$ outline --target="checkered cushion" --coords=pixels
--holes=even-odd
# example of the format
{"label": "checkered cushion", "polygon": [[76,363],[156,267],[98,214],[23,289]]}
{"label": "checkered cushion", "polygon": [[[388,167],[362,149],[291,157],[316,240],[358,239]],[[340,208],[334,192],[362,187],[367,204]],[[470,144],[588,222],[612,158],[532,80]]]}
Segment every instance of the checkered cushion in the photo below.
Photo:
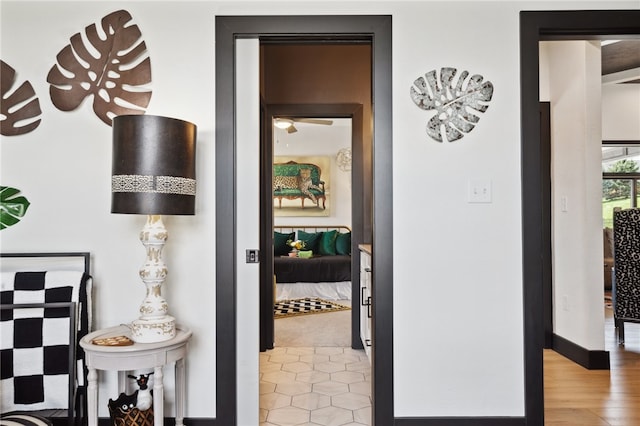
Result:
{"label": "checkered cushion", "polygon": [[[83,359],[83,353],[76,354],[77,340],[88,331],[86,283],[88,277],[80,271],[53,271],[49,272],[31,272],[3,273],[1,277],[0,300],[3,306],[0,317],[0,357],[3,365],[0,374],[2,411],[56,409],[69,409],[69,380],[75,380],[75,369],[69,366],[71,356],[77,355],[78,359]],[[78,374],[82,378],[82,368]]]}

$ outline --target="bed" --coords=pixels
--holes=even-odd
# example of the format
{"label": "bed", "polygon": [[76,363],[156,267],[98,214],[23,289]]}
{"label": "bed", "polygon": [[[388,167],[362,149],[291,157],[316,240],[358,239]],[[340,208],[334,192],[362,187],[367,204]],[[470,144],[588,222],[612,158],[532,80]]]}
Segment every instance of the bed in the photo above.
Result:
{"label": "bed", "polygon": [[[314,225],[296,226],[274,226],[274,271],[276,287],[275,292],[276,301],[296,299],[307,297],[317,297],[329,300],[351,300],[351,231],[349,227],[341,225],[335,226],[318,226]],[[288,253],[292,250],[287,241],[303,240],[306,245],[305,250],[311,250],[313,254],[310,258],[292,257]]]}
{"label": "bed", "polygon": [[90,256],[88,252],[75,253],[1,253],[0,293],[2,317],[0,323],[1,334],[2,372],[0,386],[2,390],[1,404],[2,412],[24,412],[48,418],[65,417],[78,420],[86,410],[86,370],[84,364],[84,355],[78,344],[79,339],[90,331],[91,317],[91,295]]}

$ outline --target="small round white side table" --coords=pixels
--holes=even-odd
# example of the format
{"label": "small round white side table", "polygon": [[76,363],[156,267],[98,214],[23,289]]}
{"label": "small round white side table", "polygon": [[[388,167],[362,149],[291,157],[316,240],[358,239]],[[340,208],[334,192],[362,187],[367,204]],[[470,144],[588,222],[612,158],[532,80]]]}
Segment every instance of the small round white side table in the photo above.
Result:
{"label": "small round white side table", "polygon": [[178,324],[175,337],[166,341],[154,343],[137,343],[127,346],[103,346],[91,344],[93,340],[119,336],[131,337],[130,329],[126,326],[122,325],[92,332],[81,339],[80,344],[84,350],[88,369],[87,399],[88,409],[88,426],[97,426],[98,420],[98,375],[97,370],[107,370],[118,371],[118,384],[119,392],[126,392],[127,373],[132,370],[150,368],[154,369],[153,382],[154,426],[164,426],[163,366],[175,362],[175,386],[176,426],[183,426],[185,399],[185,360],[188,350],[188,343],[192,335],[190,330]]}

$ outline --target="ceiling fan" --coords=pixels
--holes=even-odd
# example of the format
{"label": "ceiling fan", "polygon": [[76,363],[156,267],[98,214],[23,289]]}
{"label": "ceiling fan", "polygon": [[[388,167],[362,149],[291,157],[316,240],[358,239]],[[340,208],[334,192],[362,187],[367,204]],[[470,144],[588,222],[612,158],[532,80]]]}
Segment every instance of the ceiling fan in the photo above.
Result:
{"label": "ceiling fan", "polygon": [[293,133],[298,131],[294,124],[297,123],[303,123],[323,125],[332,125],[334,121],[325,119],[301,118],[275,118],[274,123],[275,126],[281,129],[286,129],[288,133]]}

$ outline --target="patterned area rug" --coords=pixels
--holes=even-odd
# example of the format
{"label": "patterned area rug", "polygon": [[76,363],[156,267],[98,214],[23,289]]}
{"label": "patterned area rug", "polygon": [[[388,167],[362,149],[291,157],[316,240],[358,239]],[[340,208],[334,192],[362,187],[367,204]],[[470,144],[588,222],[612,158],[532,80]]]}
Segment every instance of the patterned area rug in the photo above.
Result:
{"label": "patterned area rug", "polygon": [[352,309],[348,306],[345,306],[318,298],[305,298],[276,302],[274,309],[274,315],[275,319],[284,318],[301,315],[320,313],[333,312]]}

